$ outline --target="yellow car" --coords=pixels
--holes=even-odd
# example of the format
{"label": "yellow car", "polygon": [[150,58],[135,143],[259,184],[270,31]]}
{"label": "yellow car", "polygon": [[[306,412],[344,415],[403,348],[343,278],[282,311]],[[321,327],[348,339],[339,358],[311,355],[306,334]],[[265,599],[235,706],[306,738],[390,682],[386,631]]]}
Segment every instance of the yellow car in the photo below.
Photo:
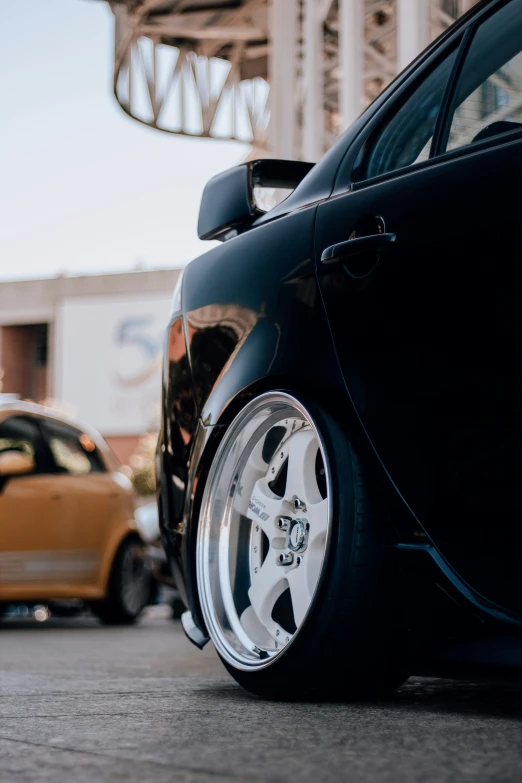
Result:
{"label": "yellow car", "polygon": [[144,544],[135,521],[133,489],[127,477],[121,473],[116,458],[99,434],[39,405],[17,401],[3,402],[0,394],[0,604],[51,602],[66,599],[82,599],[104,623],[127,624],[134,622],[148,602],[151,590],[151,577]]}

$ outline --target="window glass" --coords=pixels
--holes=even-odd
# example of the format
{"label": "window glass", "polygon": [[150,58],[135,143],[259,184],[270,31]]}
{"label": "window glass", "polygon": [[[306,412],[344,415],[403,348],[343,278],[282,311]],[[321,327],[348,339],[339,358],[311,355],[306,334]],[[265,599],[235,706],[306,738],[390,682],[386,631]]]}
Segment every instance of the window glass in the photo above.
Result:
{"label": "window glass", "polygon": [[513,0],[485,21],[479,28],[471,44],[458,84],[454,103],[456,107],[453,113],[446,150],[451,150],[522,127],[522,0]]}
{"label": "window glass", "polygon": [[428,159],[437,119],[445,91],[456,57],[456,49],[437,65],[407,99],[401,103],[399,107],[395,106],[381,124],[369,137],[358,155],[353,176],[354,181],[364,180],[414,164]]}
{"label": "window glass", "polygon": [[20,416],[12,416],[0,423],[0,454],[7,451],[16,451],[27,454],[35,460],[35,473],[41,473],[48,472],[49,467],[46,463],[43,451],[43,445],[38,428],[30,419]]}
{"label": "window glass", "polygon": [[88,435],[59,422],[46,422],[45,430],[49,446],[58,471],[76,475],[83,475],[104,470],[104,466],[93,442]]}
{"label": "window glass", "polygon": [[16,436],[2,435],[0,429],[0,453],[8,451],[17,451],[25,453],[34,458],[35,452],[34,443],[25,438]]}

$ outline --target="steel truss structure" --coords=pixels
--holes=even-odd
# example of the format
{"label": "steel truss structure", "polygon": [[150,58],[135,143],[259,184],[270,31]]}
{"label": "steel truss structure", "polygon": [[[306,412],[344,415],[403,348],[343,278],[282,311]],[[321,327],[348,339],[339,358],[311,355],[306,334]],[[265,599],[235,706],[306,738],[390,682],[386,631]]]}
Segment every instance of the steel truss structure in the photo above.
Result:
{"label": "steel truss structure", "polygon": [[196,136],[245,140],[252,144],[257,155],[269,153],[276,156],[316,161],[367,104],[432,40],[475,2],[475,0],[108,0],[115,18],[114,92],[121,107],[136,120],[166,132]]}

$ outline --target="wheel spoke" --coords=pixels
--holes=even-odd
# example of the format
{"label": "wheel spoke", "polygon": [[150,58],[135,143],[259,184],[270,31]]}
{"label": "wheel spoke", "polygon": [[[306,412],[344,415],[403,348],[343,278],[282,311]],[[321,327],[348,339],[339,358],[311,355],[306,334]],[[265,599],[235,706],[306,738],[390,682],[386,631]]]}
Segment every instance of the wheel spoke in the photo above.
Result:
{"label": "wheel spoke", "polygon": [[245,512],[247,517],[260,526],[271,542],[279,532],[276,526],[276,518],[282,514],[282,499],[275,495],[268,486],[267,478],[263,477],[256,482],[249,501],[248,506]]}
{"label": "wheel spoke", "polygon": [[309,582],[306,571],[305,560],[303,558],[303,563],[299,566],[289,571],[286,576],[289,585],[295,624],[299,628],[311,603],[312,594],[309,588]]}
{"label": "wheel spoke", "polygon": [[328,524],[328,516],[329,510],[327,497],[317,503],[307,505],[306,517],[310,525],[309,536],[309,547],[323,541],[326,535]]}
{"label": "wheel spoke", "polygon": [[258,443],[249,456],[241,475],[237,480],[235,488],[234,503],[234,507],[239,513],[249,516],[248,510],[251,493],[256,481],[266,475],[267,466],[262,457],[263,445],[263,441]]}
{"label": "wheel spoke", "polygon": [[249,600],[259,620],[262,624],[270,633],[272,628],[277,628],[276,624],[272,618],[272,613],[275,603],[286,587],[285,575],[282,568],[276,565],[274,552],[270,550],[258,573],[254,575],[252,584],[248,591]]}
{"label": "wheel spoke", "polygon": [[290,501],[295,495],[307,504],[317,503],[321,500],[316,477],[316,459],[318,448],[316,435],[310,428],[297,432],[291,436],[289,444],[288,467],[285,498]]}

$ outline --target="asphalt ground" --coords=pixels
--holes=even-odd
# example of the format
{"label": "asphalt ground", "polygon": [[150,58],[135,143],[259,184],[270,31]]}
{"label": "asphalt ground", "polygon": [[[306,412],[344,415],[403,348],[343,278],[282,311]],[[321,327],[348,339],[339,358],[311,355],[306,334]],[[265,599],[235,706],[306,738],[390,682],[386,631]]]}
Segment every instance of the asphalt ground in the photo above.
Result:
{"label": "asphalt ground", "polygon": [[0,781],[71,783],[117,781],[156,783],[221,783],[228,780],[256,783],[358,781],[438,783],[444,781],[493,781],[497,783],[522,781],[522,687],[414,678],[388,700],[370,704],[297,704],[264,702],[242,691],[226,674],[210,645],[201,653],[186,641],[179,623],[166,618],[158,606],[136,628],[106,629],[90,619],[3,622],[0,631]]}

